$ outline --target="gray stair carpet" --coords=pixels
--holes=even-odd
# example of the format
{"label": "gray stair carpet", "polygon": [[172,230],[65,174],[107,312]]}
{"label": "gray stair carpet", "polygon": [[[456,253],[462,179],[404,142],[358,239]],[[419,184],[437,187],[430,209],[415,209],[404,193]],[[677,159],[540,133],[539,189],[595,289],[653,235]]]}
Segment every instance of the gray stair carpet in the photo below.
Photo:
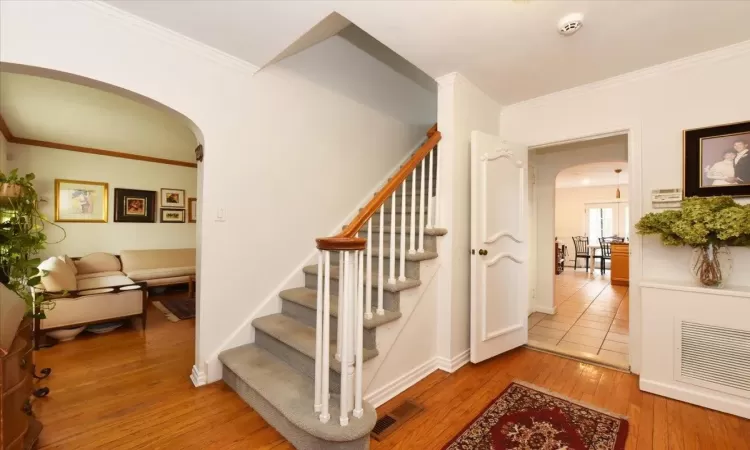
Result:
{"label": "gray stair carpet", "polygon": [[[319,421],[318,414],[313,411],[317,308],[317,265],[304,266],[305,285],[280,292],[281,312],[254,319],[255,342],[222,352],[219,357],[223,365],[223,380],[232,388],[272,426],[276,429],[298,449],[352,450],[369,448],[369,433],[376,421],[376,412],[372,406],[364,402],[365,415],[361,418],[354,418],[350,413],[348,426],[339,425],[339,400],[341,363],[335,359],[337,326],[339,318],[338,289],[339,278],[338,253],[331,254],[330,357],[330,421],[324,424]],[[446,234],[447,230],[436,228],[424,229],[424,252],[407,253],[411,240],[409,223],[406,228],[405,280],[388,283],[390,263],[390,211],[382,230],[384,242],[383,256],[384,260],[383,298],[385,311],[381,316],[376,313],[378,284],[377,275],[378,243],[381,231],[377,220],[373,222],[372,251],[364,256],[372,262],[372,285],[373,317],[363,321],[363,361],[368,361],[377,356],[377,328],[402,318],[400,310],[401,292],[421,286],[419,264],[437,258],[437,237]],[[399,268],[401,233],[400,221],[401,207],[399,198],[396,207],[397,222],[396,233],[396,272]],[[411,210],[410,199],[407,199],[407,213]],[[366,237],[366,226],[358,235]],[[411,196],[410,185],[406,195]]]}

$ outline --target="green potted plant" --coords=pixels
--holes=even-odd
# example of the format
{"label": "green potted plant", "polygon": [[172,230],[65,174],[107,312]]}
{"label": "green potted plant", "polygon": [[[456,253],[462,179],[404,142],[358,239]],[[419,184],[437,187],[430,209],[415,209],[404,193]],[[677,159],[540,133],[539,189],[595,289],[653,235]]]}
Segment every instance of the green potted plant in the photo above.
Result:
{"label": "green potted plant", "polygon": [[0,199],[11,199],[19,197],[23,188],[23,184],[31,180],[26,180],[25,177],[19,177],[17,173],[17,169],[13,169],[9,174],[0,173]]}
{"label": "green potted plant", "polygon": [[663,244],[669,246],[681,246],[688,245],[694,249],[690,264],[691,272],[699,283],[708,287],[722,287],[731,274],[732,262],[729,246],[750,246],[750,205],[740,205],[727,195],[719,197],[692,197],[684,200],[680,210],[670,210],[646,214],[636,225],[636,229],[641,235],[656,234],[660,235]]}
{"label": "green potted plant", "polygon": [[[44,229],[45,224],[50,224],[62,230],[64,239],[64,230],[47,219],[38,209],[39,199],[33,185],[34,173],[19,177],[16,168],[6,175],[0,172],[0,183],[16,187],[9,189],[14,195],[6,195],[0,205],[0,281],[13,291],[26,302],[28,315],[38,314],[40,318],[44,318],[44,311],[53,308],[53,300],[45,298],[43,294],[34,292],[34,288],[39,285],[42,276],[47,275],[38,268],[41,261],[36,255],[46,247],[47,239]],[[34,303],[39,307],[37,311],[34,310]]]}

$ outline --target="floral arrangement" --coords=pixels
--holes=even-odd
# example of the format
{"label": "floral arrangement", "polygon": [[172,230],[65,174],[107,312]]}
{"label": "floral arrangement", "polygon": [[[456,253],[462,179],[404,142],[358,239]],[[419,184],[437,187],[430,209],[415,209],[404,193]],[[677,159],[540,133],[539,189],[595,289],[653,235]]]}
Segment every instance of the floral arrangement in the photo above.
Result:
{"label": "floral arrangement", "polygon": [[684,200],[680,210],[670,210],[646,214],[636,225],[637,232],[642,235],[659,234],[664,245],[671,246],[680,246],[687,245],[695,248],[698,255],[693,263],[693,272],[702,284],[709,286],[720,286],[725,278],[718,256],[721,249],[730,246],[750,246],[750,205],[740,205],[727,195],[717,197],[692,197]]}

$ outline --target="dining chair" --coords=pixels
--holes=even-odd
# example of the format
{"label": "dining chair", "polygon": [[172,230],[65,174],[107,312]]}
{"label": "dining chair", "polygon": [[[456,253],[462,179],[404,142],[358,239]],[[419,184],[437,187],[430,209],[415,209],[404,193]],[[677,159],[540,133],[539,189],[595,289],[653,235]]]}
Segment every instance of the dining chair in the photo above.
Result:
{"label": "dining chair", "polygon": [[575,253],[574,266],[574,270],[578,270],[577,269],[578,258],[585,258],[586,262],[586,271],[588,272],[589,268],[590,260],[589,248],[588,250],[589,241],[588,237],[584,236],[575,236],[572,237],[574,244]]}
{"label": "dining chair", "polygon": [[600,246],[600,266],[601,274],[605,274],[606,269],[605,260],[611,260],[611,242],[620,242],[619,239],[615,240],[611,238],[599,238]]}

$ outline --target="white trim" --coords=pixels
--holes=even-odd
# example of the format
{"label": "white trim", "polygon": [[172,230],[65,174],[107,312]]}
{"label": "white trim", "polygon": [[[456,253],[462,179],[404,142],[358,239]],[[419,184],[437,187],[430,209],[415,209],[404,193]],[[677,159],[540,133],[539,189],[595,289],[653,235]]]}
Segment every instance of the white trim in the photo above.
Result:
{"label": "white trim", "polygon": [[532,305],[532,308],[534,312],[539,312],[552,315],[556,314],[556,307],[549,308],[549,307],[538,305]]}
{"label": "white trim", "polygon": [[726,397],[726,395],[714,395],[691,388],[674,384],[669,384],[641,378],[639,385],[641,390],[674,399],[735,415],[750,419],[750,403],[745,399],[738,399],[735,401]]}
{"label": "white trim", "polygon": [[91,0],[89,1],[77,1],[73,4],[86,7],[101,14],[107,15],[116,19],[123,23],[148,33],[167,43],[184,48],[200,56],[211,60],[229,68],[243,72],[251,76],[260,69],[251,63],[184,35],[138,16],[115,7],[100,0]]}
{"label": "white trim", "polygon": [[[261,316],[280,312],[280,303],[279,294],[282,290],[298,287],[304,280],[303,268],[308,265],[315,264],[318,249],[313,249],[309,255],[299,263],[282,282],[273,289],[268,295],[227,338],[211,355],[206,362],[209,383],[217,381],[221,378],[222,365],[218,358],[219,354],[225,350],[242,344],[254,342],[254,329],[251,324],[254,319]],[[363,206],[367,204],[388,180],[394,171],[390,169],[381,180],[377,183],[375,188],[364,197],[347,217],[332,230],[330,234],[338,233],[343,227],[351,221]],[[395,165],[395,171],[403,165],[422,144],[423,139]],[[249,338],[244,339],[242,333],[246,333]]]}
{"label": "white trim", "polygon": [[449,373],[453,373],[462,367],[470,361],[470,349],[466,349],[450,359],[445,358],[441,357],[436,357],[438,370],[439,369]]}
{"label": "white trim", "polygon": [[721,289],[703,287],[681,284],[678,282],[647,280],[648,281],[643,281],[638,285],[641,287],[662,289],[686,292],[724,296],[739,297],[750,298],[750,286],[727,286]]}
{"label": "white trim", "polygon": [[198,366],[194,365],[191,373],[190,378],[192,382],[195,387],[199,387],[207,384],[207,378],[205,372],[198,368]]}
{"label": "white trim", "polygon": [[435,357],[416,367],[410,371],[377,390],[365,396],[364,400],[371,404],[373,407],[377,408],[417,383],[432,373],[440,368],[438,362],[439,358]]}
{"label": "white trim", "polygon": [[[750,52],[750,39],[736,44],[692,55],[679,59],[637,70],[591,83],[586,84],[515,103],[512,105],[542,105],[553,97],[556,101],[567,96],[572,97],[596,90],[608,88],[628,83],[661,74],[678,70],[707,62],[712,62],[732,58]],[[558,144],[546,144],[543,146],[556,145]]]}

